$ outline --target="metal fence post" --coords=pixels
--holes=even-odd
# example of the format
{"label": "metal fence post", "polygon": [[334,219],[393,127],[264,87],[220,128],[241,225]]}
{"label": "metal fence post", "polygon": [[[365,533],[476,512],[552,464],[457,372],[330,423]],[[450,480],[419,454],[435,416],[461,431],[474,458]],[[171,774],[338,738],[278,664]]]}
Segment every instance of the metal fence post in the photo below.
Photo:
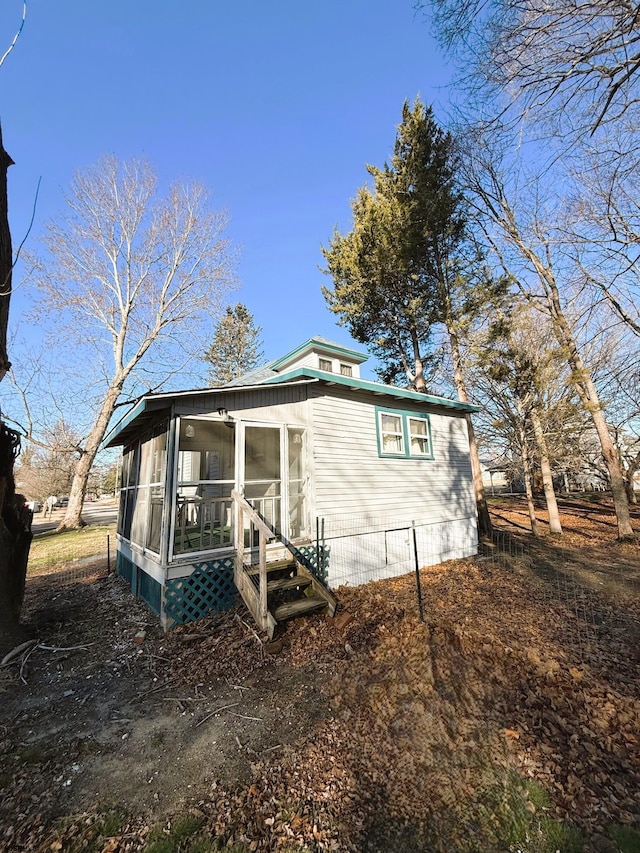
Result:
{"label": "metal fence post", "polygon": [[425,622],[423,608],[420,574],[420,568],[418,554],[416,530],[414,521],[412,521],[412,529],[413,545],[415,565],[416,581],[417,594],[420,620],[423,624]]}

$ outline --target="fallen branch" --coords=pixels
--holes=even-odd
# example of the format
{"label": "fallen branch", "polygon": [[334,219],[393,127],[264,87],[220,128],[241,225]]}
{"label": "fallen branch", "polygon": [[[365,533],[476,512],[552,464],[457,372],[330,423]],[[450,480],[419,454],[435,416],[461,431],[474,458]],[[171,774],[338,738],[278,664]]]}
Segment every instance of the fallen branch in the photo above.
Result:
{"label": "fallen branch", "polygon": [[38,640],[29,640],[19,645],[7,653],[0,662],[0,667],[8,666],[27,650],[31,649],[38,644]]}
{"label": "fallen branch", "polygon": [[201,720],[197,723],[195,727],[197,728],[213,716],[220,712],[229,708],[237,706],[241,702],[236,702],[219,708],[213,711],[207,715]]}
{"label": "fallen branch", "polygon": [[72,646],[68,647],[53,647],[42,644],[38,644],[38,648],[43,650],[55,652],[63,652],[75,650],[86,650],[96,643],[90,643],[85,645]]}
{"label": "fallen branch", "polygon": [[21,680],[23,684],[27,685],[27,681],[24,675],[24,671],[27,663],[31,655],[39,646],[34,645],[28,650],[24,653],[22,658],[19,675]]}
{"label": "fallen branch", "polygon": [[258,642],[262,650],[264,650],[263,642],[255,630],[247,623],[236,613],[233,617],[239,622],[249,631],[250,631]]}

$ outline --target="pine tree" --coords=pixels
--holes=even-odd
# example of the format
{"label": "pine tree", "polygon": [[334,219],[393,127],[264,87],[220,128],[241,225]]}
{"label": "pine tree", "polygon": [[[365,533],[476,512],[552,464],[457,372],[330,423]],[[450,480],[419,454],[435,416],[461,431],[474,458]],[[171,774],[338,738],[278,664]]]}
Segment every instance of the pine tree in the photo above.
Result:
{"label": "pine tree", "polygon": [[258,367],[263,361],[262,343],[260,337],[261,327],[255,325],[253,316],[242,303],[237,303],[234,307],[228,306],[223,316],[215,327],[213,340],[203,359],[210,363],[209,377],[212,385],[222,385]]}
{"label": "pine tree", "polygon": [[[456,183],[457,160],[453,138],[436,124],[431,108],[416,100],[412,108],[405,100],[391,161],[382,168],[366,166],[374,181],[373,190],[363,186],[352,203],[353,229],[345,236],[336,231],[323,253],[328,265],[325,272],[333,277],[334,289],[322,288],[329,306],[355,339],[370,346],[384,365],[379,374],[388,382],[404,372],[411,386],[426,393],[425,363],[433,356],[430,347],[435,327],[445,327],[459,400],[468,402],[460,340],[469,307],[479,300],[462,268],[461,254],[467,237],[465,203]],[[488,534],[491,530],[471,417],[467,418],[480,531]]]}
{"label": "pine tree", "polygon": [[442,290],[454,276],[455,250],[464,238],[465,220],[462,198],[455,185],[456,162],[452,137],[437,125],[431,109],[417,99],[412,108],[405,101],[391,162],[382,168],[366,166],[374,181],[374,188],[362,187],[352,203],[353,228],[346,236],[335,232],[327,249],[323,249],[327,270],[334,280],[334,289],[322,288],[330,308],[348,328],[355,339],[372,346],[385,366],[384,379],[404,374],[417,390],[426,391],[424,364],[434,324],[441,322],[444,308]]}

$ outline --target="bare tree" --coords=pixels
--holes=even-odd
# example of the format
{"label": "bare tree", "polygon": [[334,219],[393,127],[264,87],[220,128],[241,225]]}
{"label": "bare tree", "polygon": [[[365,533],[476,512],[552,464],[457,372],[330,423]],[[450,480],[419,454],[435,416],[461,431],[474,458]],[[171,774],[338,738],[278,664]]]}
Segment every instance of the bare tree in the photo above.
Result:
{"label": "bare tree", "polygon": [[537,536],[537,525],[533,505],[534,462],[539,464],[549,519],[550,533],[561,535],[562,531],[553,482],[550,454],[545,431],[545,409],[554,409],[564,396],[566,375],[559,357],[558,349],[540,327],[548,324],[538,322],[531,308],[525,303],[519,302],[504,309],[499,305],[495,306],[492,321],[475,342],[476,377],[481,387],[480,395],[487,400],[489,409],[495,413],[509,439],[511,453],[518,451],[521,456],[533,534]]}
{"label": "bare tree", "polygon": [[16,471],[16,481],[24,493],[30,497],[44,500],[49,496],[68,496],[70,491],[78,459],[82,451],[81,439],[69,424],[62,419],[57,421],[41,443],[36,444],[29,442],[20,457],[20,463]]}
{"label": "bare tree", "polygon": [[473,204],[484,227],[487,240],[506,273],[512,277],[513,285],[522,298],[546,317],[569,366],[572,382],[583,406],[593,422],[609,476],[620,538],[633,538],[629,507],[619,455],[611,437],[605,415],[605,408],[588,364],[583,356],[572,313],[566,310],[566,301],[571,292],[571,282],[566,280],[567,270],[560,265],[560,279],[556,273],[557,243],[545,222],[535,198],[535,188],[528,196],[525,209],[515,207],[516,190],[499,164],[495,145],[475,145],[468,150],[467,178]]}
{"label": "bare tree", "polygon": [[[122,163],[113,157],[104,157],[96,166],[76,175],[67,199],[68,213],[49,224],[45,240],[46,252],[32,261],[43,307],[56,317],[55,352],[66,346],[67,357],[59,361],[61,371],[80,354],[84,354],[83,370],[89,383],[96,381],[91,366],[96,366],[102,389],[91,414],[92,419],[81,446],[66,513],[59,529],[82,527],[82,507],[91,467],[125,386],[129,387],[142,367],[156,368],[173,358],[173,368],[190,355],[188,346],[200,324],[217,312],[233,283],[232,260],[227,241],[221,236],[226,225],[226,214],[209,210],[206,191],[199,185],[174,185],[165,197],[158,197],[156,175],[147,163],[136,161]],[[158,381],[166,380],[171,367],[162,367]]]}
{"label": "bare tree", "polygon": [[585,286],[592,287],[607,303],[614,316],[621,320],[636,336],[640,336],[640,153],[637,130],[624,123],[609,132],[596,151],[588,152],[584,158],[579,158],[572,171],[576,186],[571,202],[563,219],[567,249],[582,275]]}
{"label": "bare tree", "polygon": [[504,96],[503,104],[516,106],[519,115],[535,114],[536,118],[554,122],[558,130],[574,139],[586,129],[592,133],[600,126],[636,110],[640,65],[640,7],[631,0],[481,0],[421,0],[416,7],[431,9],[435,30],[447,50],[460,52],[465,78],[474,91],[487,86]]}

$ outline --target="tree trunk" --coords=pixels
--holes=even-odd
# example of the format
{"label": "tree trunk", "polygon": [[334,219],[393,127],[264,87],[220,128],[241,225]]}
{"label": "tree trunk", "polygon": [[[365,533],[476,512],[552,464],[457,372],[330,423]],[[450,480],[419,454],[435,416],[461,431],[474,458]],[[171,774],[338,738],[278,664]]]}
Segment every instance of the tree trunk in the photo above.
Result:
{"label": "tree trunk", "polygon": [[528,255],[541,279],[546,285],[546,298],[558,342],[566,350],[568,364],[572,372],[572,382],[585,409],[590,415],[598,436],[603,458],[608,471],[617,521],[619,540],[635,539],[630,517],[629,507],[619,455],[613,442],[607,425],[601,401],[590,371],[582,359],[571,327],[563,311],[557,284],[552,270],[543,264],[535,254],[529,252]]}
{"label": "tree trunk", "polygon": [[526,420],[523,412],[521,411],[522,420],[520,426],[520,431],[521,453],[523,465],[523,471],[526,497],[532,532],[533,536],[538,537],[539,535],[533,496],[532,481],[532,471],[531,462],[528,451],[526,429]]}
{"label": "tree trunk", "polygon": [[[24,593],[28,557],[31,538],[31,514],[24,506],[24,497],[15,493],[14,464],[20,448],[20,436],[0,421],[0,651],[6,651],[23,638],[19,622]],[[12,280],[13,256],[8,218],[7,169],[13,162],[4,149],[0,130],[0,381],[10,367],[6,345]]]}
{"label": "tree trunk", "polygon": [[[531,265],[541,283],[548,314],[552,321],[555,335],[561,347],[565,350],[568,364],[572,372],[572,382],[586,411],[590,414],[600,442],[603,458],[609,474],[620,539],[634,539],[630,516],[629,505],[623,479],[620,458],[609,434],[602,405],[591,372],[582,359],[572,327],[563,310],[558,285],[551,265],[549,244],[545,243],[546,261],[542,259],[520,234],[514,213],[505,197],[504,190],[496,173],[492,171],[490,178],[494,183],[494,197],[480,189],[479,193],[491,212],[491,217],[503,230],[508,239]],[[532,293],[524,288],[525,298],[532,299]]]}
{"label": "tree trunk", "polygon": [[415,329],[411,329],[411,335],[414,358],[414,377],[413,381],[417,392],[426,393],[427,389],[424,374],[424,366],[422,357],[420,351],[420,347],[418,337]]}
{"label": "tree trunk", "polygon": [[101,410],[87,439],[84,451],[77,465],[72,484],[66,512],[58,527],[58,531],[81,528],[85,526],[82,513],[90,472],[113,413],[125,378],[119,377],[117,381],[111,385],[102,404]]}
{"label": "tree trunk", "polygon": [[548,449],[539,414],[537,408],[532,407],[531,412],[531,419],[536,443],[540,457],[540,462],[544,491],[549,517],[549,529],[551,534],[558,535],[562,535],[562,530],[549,460]]}
{"label": "tree trunk", "polygon": [[[470,456],[478,522],[478,531],[480,535],[492,536],[492,524],[486,499],[475,433],[470,413],[466,417],[470,450]],[[451,316],[450,303],[447,293],[446,308],[447,329],[451,348],[454,371],[454,379],[459,401],[466,404],[469,400],[462,365],[459,342]]]}

